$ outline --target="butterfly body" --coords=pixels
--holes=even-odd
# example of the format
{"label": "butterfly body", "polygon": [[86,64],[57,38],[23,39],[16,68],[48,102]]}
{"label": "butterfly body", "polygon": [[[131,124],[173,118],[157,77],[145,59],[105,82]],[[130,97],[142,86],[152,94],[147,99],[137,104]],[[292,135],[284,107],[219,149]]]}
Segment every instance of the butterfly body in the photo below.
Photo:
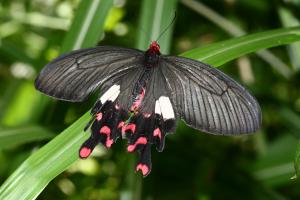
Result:
{"label": "butterfly body", "polygon": [[242,134],[255,132],[260,126],[261,120],[261,114],[259,106],[255,98],[246,91],[242,86],[220,71],[207,64],[187,58],[172,56],[161,55],[159,45],[155,41],[150,44],[149,49],[145,52],[134,49],[105,46],[75,51],[60,57],[47,64],[36,79],[35,85],[37,89],[46,94],[59,99],[70,101],[83,101],[94,91],[100,87],[100,94],[98,99],[91,110],[92,118],[84,130],[91,129],[91,135],[82,145],[79,151],[80,158],[87,158],[92,152],[99,142],[109,149],[119,138],[128,140],[127,152],[139,152],[140,157],[135,169],[141,171],[144,176],[148,175],[151,170],[151,146],[154,145],[158,151],[163,151],[165,142],[165,136],[169,133],[174,132],[176,128],[176,121],[181,118],[190,126],[196,129],[213,134],[226,135]]}

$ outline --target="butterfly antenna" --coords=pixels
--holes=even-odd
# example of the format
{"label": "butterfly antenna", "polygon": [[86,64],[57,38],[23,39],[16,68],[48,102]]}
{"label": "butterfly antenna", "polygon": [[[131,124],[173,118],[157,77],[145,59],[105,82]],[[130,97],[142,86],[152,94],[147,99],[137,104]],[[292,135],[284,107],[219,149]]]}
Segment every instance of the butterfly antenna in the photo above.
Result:
{"label": "butterfly antenna", "polygon": [[175,21],[176,17],[176,10],[174,13],[174,16],[172,20],[168,25],[161,33],[158,37],[159,38],[155,41],[159,42],[158,41],[170,27]]}
{"label": "butterfly antenna", "polygon": [[141,31],[148,39],[150,43],[151,41],[151,39],[149,33],[147,35],[147,33],[143,27],[139,27],[139,31]]}

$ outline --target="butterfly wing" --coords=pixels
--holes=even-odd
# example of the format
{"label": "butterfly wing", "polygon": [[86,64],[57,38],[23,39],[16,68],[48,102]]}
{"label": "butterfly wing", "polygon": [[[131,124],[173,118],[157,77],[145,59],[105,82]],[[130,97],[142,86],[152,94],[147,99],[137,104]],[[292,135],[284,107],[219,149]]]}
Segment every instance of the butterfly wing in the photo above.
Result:
{"label": "butterfly wing", "polygon": [[140,67],[144,55],[142,51],[126,48],[107,46],[100,46],[98,47],[74,51],[65,55],[59,57],[46,65],[40,73],[35,82],[35,87],[42,92],[56,98],[69,101],[82,101],[86,99],[91,92],[109,82],[111,86],[113,83],[133,69]]}
{"label": "butterfly wing", "polygon": [[258,104],[254,97],[245,90],[242,86],[222,72],[204,63],[186,58],[171,56],[165,56],[161,59],[164,66],[163,68],[163,72],[169,88],[172,101],[176,113],[180,117],[190,126],[197,129],[214,134],[222,134],[226,135],[248,133],[254,132],[260,127],[261,121],[261,112]]}

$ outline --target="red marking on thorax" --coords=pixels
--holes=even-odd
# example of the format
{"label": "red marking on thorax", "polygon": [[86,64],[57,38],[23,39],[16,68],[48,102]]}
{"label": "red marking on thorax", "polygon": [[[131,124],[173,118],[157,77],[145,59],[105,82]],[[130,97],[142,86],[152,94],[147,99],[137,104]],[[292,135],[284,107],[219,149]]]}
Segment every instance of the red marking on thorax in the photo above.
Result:
{"label": "red marking on thorax", "polygon": [[81,158],[87,158],[91,153],[92,152],[90,148],[84,147],[81,149],[80,148],[80,153],[79,153]]}
{"label": "red marking on thorax", "polygon": [[133,152],[135,149],[137,145],[143,144],[143,145],[147,144],[147,140],[146,137],[142,137],[138,138],[138,140],[133,144],[128,146],[127,148],[128,152]]}
{"label": "red marking on thorax", "polygon": [[148,51],[151,53],[157,53],[157,55],[160,51],[160,47],[158,43],[156,42],[158,41],[153,41],[150,45]]}
{"label": "red marking on thorax", "polygon": [[136,171],[141,170],[141,171],[144,177],[145,176],[149,173],[149,167],[145,164],[139,163],[136,168]]}

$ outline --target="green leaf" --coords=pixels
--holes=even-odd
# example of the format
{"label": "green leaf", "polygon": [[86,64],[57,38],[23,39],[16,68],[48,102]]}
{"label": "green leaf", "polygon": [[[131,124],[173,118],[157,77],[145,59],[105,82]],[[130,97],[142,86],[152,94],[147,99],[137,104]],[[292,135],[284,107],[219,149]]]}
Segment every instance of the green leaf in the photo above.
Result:
{"label": "green leaf", "polygon": [[[300,22],[299,21],[292,13],[292,12],[287,9],[282,7],[283,8],[279,8],[279,15],[281,19],[283,26],[286,27],[299,26]],[[300,57],[299,59],[300,51],[300,43],[295,43],[287,46],[290,58],[292,62],[292,66],[295,71],[299,71],[300,69]]]}
{"label": "green leaf", "polygon": [[[163,31],[169,25],[173,19],[175,15],[177,0],[144,0],[142,5],[142,15],[140,19],[139,26],[140,30],[138,39],[137,44],[137,49],[145,50],[149,45],[151,41],[157,40],[160,35]],[[172,26],[160,37],[159,41],[161,48],[161,53],[169,53],[171,39],[172,31]]]}
{"label": "green leaf", "polygon": [[0,127],[0,149],[12,147],[29,142],[36,141],[44,140],[52,138],[54,135],[48,130],[42,127],[36,126],[22,126],[18,127],[8,128]]}
{"label": "green leaf", "polygon": [[300,175],[300,141],[298,141],[297,150],[296,149],[296,154],[294,162],[294,166],[296,174],[295,178],[296,177],[298,178]]}
{"label": "green leaf", "polygon": [[258,158],[256,162],[253,163],[253,174],[258,180],[262,180],[265,184],[274,186],[279,185],[285,184],[289,182],[294,173],[293,165],[293,161],[294,155],[290,153],[294,151],[297,144],[297,140],[289,134],[282,134],[282,136],[273,141],[268,146],[267,152],[262,157]]}
{"label": "green leaf", "polygon": [[268,31],[263,32],[244,36],[220,42],[209,45],[205,47],[197,48],[180,55],[182,56],[191,58],[205,62],[215,66],[219,66],[234,59],[246,54],[254,52],[258,50],[273,47],[291,43],[293,42],[300,41],[300,27],[293,28],[286,28]]}
{"label": "green leaf", "polygon": [[[204,4],[199,1],[191,0],[182,0],[181,2],[188,7],[209,20],[231,35],[237,37],[248,34],[241,28],[241,25],[235,22],[234,23],[232,19],[229,19],[216,12]],[[264,60],[272,67],[278,72],[285,77],[288,78],[292,75],[292,70],[279,58],[270,51],[266,50],[262,50],[255,53]]]}
{"label": "green leaf", "polygon": [[69,127],[54,139],[36,152],[25,161],[23,163],[8,179],[1,187],[0,192],[0,199],[9,199],[13,200],[18,199],[35,199],[51,180],[66,169],[78,159],[78,150],[83,140],[87,138],[88,134],[84,134],[83,130],[86,123],[89,118],[89,113],[87,113]]}
{"label": "green leaf", "polygon": [[62,48],[62,52],[84,48],[94,46],[100,39],[101,34],[103,33],[105,20],[108,13],[111,7],[112,7],[113,1],[109,0],[94,0],[92,1],[81,1],[77,11],[71,27],[68,34],[65,39]]}
{"label": "green leaf", "polygon": [[[88,134],[84,134],[82,131],[89,118],[89,114],[87,113],[54,139],[27,159],[5,182],[0,189],[0,199],[29,199],[36,198],[37,196],[48,183],[57,175],[65,170],[69,166],[78,159],[78,150],[81,144],[88,136]],[[209,46],[205,48],[197,49],[191,51],[183,54],[185,56],[196,59],[205,61],[217,66],[236,58],[244,54],[256,51],[256,50],[281,45],[300,40],[299,34],[300,28],[287,29],[283,29],[255,34],[218,43]]]}

